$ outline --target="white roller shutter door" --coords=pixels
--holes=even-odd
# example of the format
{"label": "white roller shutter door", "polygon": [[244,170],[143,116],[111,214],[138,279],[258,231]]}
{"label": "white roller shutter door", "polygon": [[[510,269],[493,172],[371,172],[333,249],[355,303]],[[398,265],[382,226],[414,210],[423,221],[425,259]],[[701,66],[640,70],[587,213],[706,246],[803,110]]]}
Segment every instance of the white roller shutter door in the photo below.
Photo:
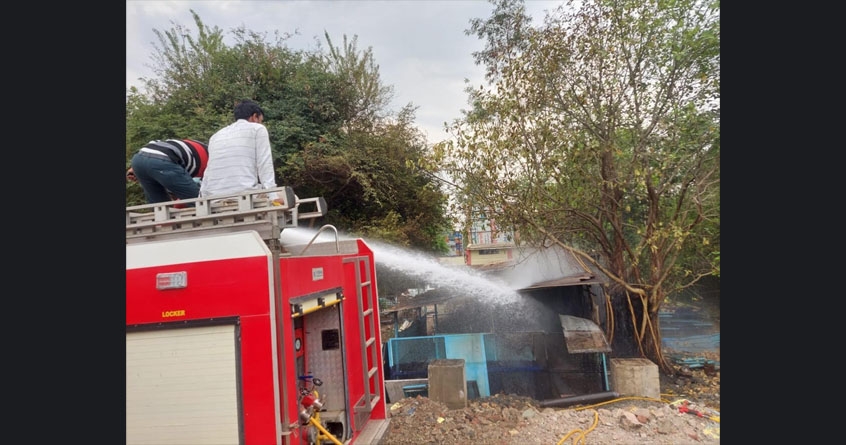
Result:
{"label": "white roller shutter door", "polygon": [[235,325],[222,325],[126,333],[126,445],[232,445],[240,443],[238,405]]}

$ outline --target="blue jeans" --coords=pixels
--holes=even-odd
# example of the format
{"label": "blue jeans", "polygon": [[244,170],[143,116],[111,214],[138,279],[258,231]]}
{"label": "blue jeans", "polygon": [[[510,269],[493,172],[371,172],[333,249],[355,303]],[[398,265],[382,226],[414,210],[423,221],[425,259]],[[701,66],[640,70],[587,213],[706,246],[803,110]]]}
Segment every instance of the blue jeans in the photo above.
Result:
{"label": "blue jeans", "polygon": [[200,184],[196,183],[183,167],[167,158],[140,152],[131,159],[131,166],[143,190],[148,203],[158,203],[172,200],[168,192],[172,193],[175,199],[190,199],[199,197]]}

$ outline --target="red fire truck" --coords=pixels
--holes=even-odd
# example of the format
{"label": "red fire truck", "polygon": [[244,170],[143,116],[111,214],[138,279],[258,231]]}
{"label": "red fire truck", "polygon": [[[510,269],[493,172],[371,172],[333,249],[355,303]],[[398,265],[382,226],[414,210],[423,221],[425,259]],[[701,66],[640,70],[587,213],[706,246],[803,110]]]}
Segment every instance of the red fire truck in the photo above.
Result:
{"label": "red fire truck", "polygon": [[[171,202],[126,207],[126,444],[232,444],[253,445],[326,443],[363,444],[377,442],[387,426],[377,290],[373,251],[361,239],[340,241],[333,225],[322,226],[307,245],[283,245],[279,237],[282,229],[297,227],[299,221],[325,216],[325,201],[321,198],[298,199],[289,186],[276,190],[285,202],[276,206],[261,192],[249,192],[223,197],[193,199]],[[305,386],[320,382],[318,403]],[[320,234],[334,232],[334,241],[315,242]],[[319,413],[319,428],[308,419],[315,407]]]}

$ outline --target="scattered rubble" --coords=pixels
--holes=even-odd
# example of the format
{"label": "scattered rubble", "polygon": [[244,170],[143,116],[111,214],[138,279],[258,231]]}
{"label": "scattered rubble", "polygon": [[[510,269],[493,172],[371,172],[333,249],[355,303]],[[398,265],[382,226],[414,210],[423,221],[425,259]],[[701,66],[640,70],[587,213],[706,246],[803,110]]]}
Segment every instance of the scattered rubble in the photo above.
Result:
{"label": "scattered rubble", "polygon": [[[496,445],[555,444],[716,444],[720,443],[719,400],[719,369],[706,371],[705,367],[686,369],[679,366],[680,375],[674,378],[661,374],[661,400],[636,397],[623,397],[590,405],[569,406],[565,408],[541,407],[537,401],[528,397],[499,394],[469,401],[466,408],[450,410],[443,403],[420,396],[405,398],[389,405],[391,421],[379,445],[458,444],[475,443]],[[719,360],[718,355],[708,360]]]}

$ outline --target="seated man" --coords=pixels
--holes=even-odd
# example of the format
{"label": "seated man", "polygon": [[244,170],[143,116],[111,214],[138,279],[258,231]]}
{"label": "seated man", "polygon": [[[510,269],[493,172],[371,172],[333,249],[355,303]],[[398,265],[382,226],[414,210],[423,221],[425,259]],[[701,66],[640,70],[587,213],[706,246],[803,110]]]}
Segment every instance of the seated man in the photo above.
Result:
{"label": "seated man", "polygon": [[[200,197],[210,197],[234,194],[250,190],[258,190],[276,188],[275,174],[268,130],[263,124],[264,114],[260,106],[252,100],[245,100],[238,103],[234,109],[235,122],[221,129],[211,136],[208,147],[210,160],[200,187]],[[277,192],[270,192],[267,196],[277,204],[284,204]]]}

